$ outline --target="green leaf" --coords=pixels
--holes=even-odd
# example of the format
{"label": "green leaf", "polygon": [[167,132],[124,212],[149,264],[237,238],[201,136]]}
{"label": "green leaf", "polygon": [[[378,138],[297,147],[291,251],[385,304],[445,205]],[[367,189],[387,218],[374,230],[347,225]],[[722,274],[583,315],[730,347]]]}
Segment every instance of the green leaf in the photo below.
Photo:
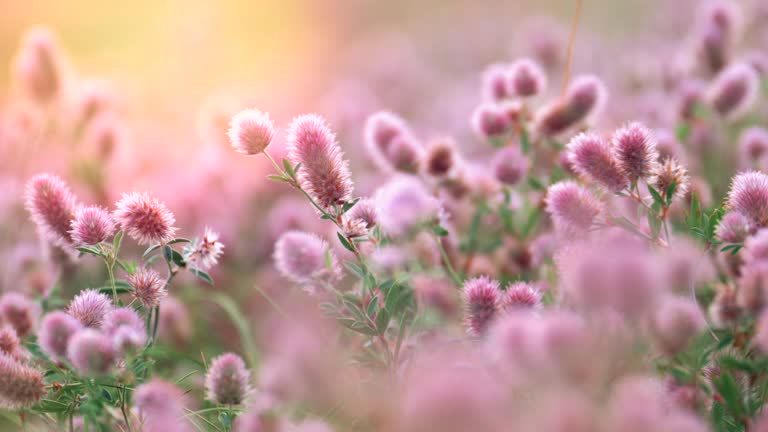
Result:
{"label": "green leaf", "polygon": [[357,204],[360,200],[360,198],[353,199],[355,200],[345,202],[342,207],[342,214],[346,213],[347,212]]}
{"label": "green leaf", "polygon": [[729,372],[725,372],[718,378],[714,380],[715,388],[722,397],[725,402],[725,405],[734,417],[741,417],[744,413],[744,406],[740,388]]}
{"label": "green leaf", "polygon": [[177,251],[173,249],[172,250],[172,257],[173,261],[177,266],[182,267],[186,267],[186,262],[182,254]]}
{"label": "green leaf", "polygon": [[354,263],[352,262],[344,262],[344,264],[348,269],[359,277],[364,278],[366,272],[360,267]]}
{"label": "green leaf", "polygon": [[433,228],[434,235],[435,234],[440,237],[444,237],[449,235],[449,233],[445,228],[440,225],[435,225]]}
{"label": "green leaf", "polygon": [[381,309],[376,317],[376,328],[379,334],[384,334],[389,324],[390,316],[389,312],[385,309]]}
{"label": "green leaf", "polygon": [[173,250],[170,246],[166,245],[163,248],[163,256],[166,262],[169,264],[173,262]]}
{"label": "green leaf", "polygon": [[292,180],[280,175],[268,175],[267,178],[272,181],[281,182],[290,183]]}
{"label": "green leaf", "polygon": [[175,238],[168,242],[167,244],[172,245],[170,244],[185,243],[191,243],[191,240],[186,238],[182,238],[178,237],[180,238]]}
{"label": "green leaf", "polygon": [[152,253],[158,249],[163,245],[160,244],[156,244],[147,248],[142,255],[142,258],[145,258]]}
{"label": "green leaf", "polygon": [[674,197],[674,193],[677,187],[677,182],[672,182],[668,187],[666,191],[666,203],[665,207],[669,207],[671,204]]}
{"label": "green leaf", "polygon": [[343,246],[348,250],[354,253],[355,252],[355,248],[351,245],[347,238],[340,233],[336,233],[342,245]]}
{"label": "green leaf", "polygon": [[654,204],[658,204],[660,207],[664,207],[665,201],[656,189],[649,185],[648,184],[648,189],[654,201]]}
{"label": "green leaf", "polygon": [[532,175],[530,177],[529,175],[527,181],[529,186],[533,189],[538,191],[542,191],[546,189],[546,187],[544,183],[536,177]]}
{"label": "green leaf", "polygon": [[124,236],[124,231],[120,230],[115,236],[113,240],[113,247],[114,255],[117,256],[121,246],[122,240]]}
{"label": "green leaf", "polygon": [[244,351],[250,367],[254,367],[257,365],[258,353],[254,344],[254,340],[250,331],[250,325],[241,311],[237,303],[230,297],[224,294],[215,294],[212,300],[219,305],[227,314],[237,330]]}
{"label": "green leaf", "polygon": [[89,254],[101,257],[103,256],[102,252],[99,248],[92,246],[81,246],[76,248],[77,251],[81,252],[81,254]]}
{"label": "green leaf", "polygon": [[199,269],[193,268],[189,268],[190,272],[210,285],[214,285],[214,281],[210,275],[204,271]]}
{"label": "green leaf", "polygon": [[290,177],[294,177],[295,176],[295,172],[293,167],[289,160],[285,159],[282,159],[282,164],[285,171]]}
{"label": "green leaf", "polygon": [[378,310],[378,300],[379,300],[378,296],[374,296],[367,308],[366,312],[369,317],[374,317],[376,314]]}

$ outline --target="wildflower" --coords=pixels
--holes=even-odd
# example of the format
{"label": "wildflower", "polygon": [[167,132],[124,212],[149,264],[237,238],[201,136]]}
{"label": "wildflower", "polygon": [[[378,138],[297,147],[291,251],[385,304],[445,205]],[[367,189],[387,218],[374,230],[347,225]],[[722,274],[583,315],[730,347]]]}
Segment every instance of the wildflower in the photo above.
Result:
{"label": "wildflower", "polygon": [[512,185],[517,184],[526,174],[530,166],[530,160],[522,153],[518,147],[513,147],[509,146],[498,150],[492,162],[496,179],[505,184]]}
{"label": "wildflower", "polygon": [[465,305],[465,325],[469,334],[473,336],[483,336],[497,315],[501,305],[501,294],[499,283],[486,277],[479,277],[465,281],[462,291]]}
{"label": "wildflower", "polygon": [[185,344],[191,336],[192,328],[191,321],[187,309],[182,302],[171,296],[167,296],[161,302],[163,311],[160,315],[160,320],[158,328],[158,338],[180,345]]}
{"label": "wildflower", "polygon": [[68,344],[71,337],[77,332],[83,328],[82,324],[74,317],[62,311],[54,311],[45,315],[41,323],[38,335],[38,342],[41,348],[47,355],[53,359],[62,358],[66,356]]}
{"label": "wildflower", "polygon": [[602,209],[601,203],[594,197],[590,191],[574,182],[566,180],[550,186],[546,196],[546,210],[552,218],[557,229],[569,233],[587,232],[594,224]]}
{"label": "wildflower", "polygon": [[173,226],[175,218],[162,202],[147,193],[140,193],[134,192],[129,194],[123,194],[121,200],[117,202],[114,217],[126,234],[142,245],[149,244],[154,242],[164,244],[173,239],[176,230]]}
{"label": "wildflower", "polygon": [[360,220],[364,222],[367,229],[371,229],[378,224],[378,214],[373,199],[366,198],[358,201],[345,215],[352,220]]}
{"label": "wildflower", "polygon": [[439,311],[445,316],[452,316],[457,308],[457,298],[455,295],[455,290],[450,281],[443,278],[420,275],[415,275],[412,280],[413,289],[418,301],[419,307],[426,306],[424,307],[433,308]]}
{"label": "wildflower", "polygon": [[679,198],[684,197],[689,190],[690,182],[687,170],[676,159],[669,157],[660,164],[655,167],[652,176],[649,180],[649,184],[653,185],[660,193],[665,194],[674,183],[675,186],[673,196]]}
{"label": "wildflower", "polygon": [[75,214],[76,200],[69,188],[58,176],[47,174],[39,174],[31,179],[26,185],[26,208],[42,235],[53,244],[66,248],[72,245],[72,237],[70,232],[71,222]]}
{"label": "wildflower", "polygon": [[369,116],[365,125],[365,142],[369,154],[378,167],[384,170],[394,170],[408,172],[417,172],[423,151],[420,145],[404,121],[398,116],[390,112],[382,111]]}
{"label": "wildflower", "polygon": [[136,388],[133,399],[136,408],[142,417],[144,430],[151,431],[191,432],[195,430],[187,418],[187,414],[185,410],[189,404],[188,398],[184,392],[172,383],[155,378]]}
{"label": "wildflower", "polygon": [[742,19],[741,12],[733,2],[709,2],[706,7],[701,10],[701,14],[698,20],[698,50],[710,72],[717,72],[730,62],[740,32]]}
{"label": "wildflower", "polygon": [[70,232],[74,245],[94,245],[107,240],[113,236],[116,231],[116,227],[111,215],[107,210],[97,206],[80,207],[76,212],[72,223]]}
{"label": "wildflower", "polygon": [[472,124],[475,131],[480,137],[487,138],[499,137],[505,134],[510,130],[511,124],[511,120],[508,112],[503,106],[489,103],[485,103],[477,107],[473,113],[472,118]]}
{"label": "wildflower", "polygon": [[7,323],[13,327],[19,337],[24,337],[32,331],[35,325],[40,312],[40,306],[22,294],[13,292],[3,294],[0,298],[0,321]]}
{"label": "wildflower", "polygon": [[41,103],[47,103],[53,100],[60,94],[62,85],[62,74],[59,62],[59,49],[53,34],[48,28],[36,27],[27,32],[24,38],[21,49],[15,62],[15,70],[19,84],[26,93],[34,100]]}
{"label": "wildflower", "polygon": [[430,177],[438,180],[451,179],[455,178],[461,168],[460,157],[454,140],[447,137],[432,140],[427,146],[423,167],[424,173]]}
{"label": "wildflower", "polygon": [[14,328],[8,325],[0,327],[0,353],[7,355],[22,363],[26,361],[29,357],[29,353],[23,346]]}
{"label": "wildflower", "polygon": [[489,101],[498,102],[510,97],[507,81],[507,68],[503,65],[495,64],[488,67],[483,74],[482,81],[483,81],[482,88],[484,98]]}
{"label": "wildflower", "polygon": [[542,296],[540,290],[529,283],[523,282],[517,282],[509,285],[504,292],[501,299],[501,304],[504,310],[527,309],[536,309],[542,307]]}
{"label": "wildflower", "polygon": [[569,157],[577,173],[599,184],[611,192],[620,192],[628,186],[627,179],[622,172],[609,144],[598,135],[590,133],[582,133],[571,139],[567,146]]}
{"label": "wildflower", "polygon": [[652,329],[655,340],[662,352],[668,355],[675,355],[686,348],[705,326],[705,321],[702,313],[697,304],[685,299],[675,297],[671,297],[662,301],[652,321]]}
{"label": "wildflower", "polygon": [[138,270],[133,274],[129,276],[129,282],[133,289],[133,297],[140,301],[147,310],[158,306],[163,298],[167,295],[166,282],[155,270],[143,268]]}
{"label": "wildflower", "polygon": [[509,67],[508,78],[508,84],[509,92],[519,97],[532,97],[543,93],[546,89],[547,81],[546,76],[542,68],[535,61],[525,58],[515,62]]}
{"label": "wildflower", "polygon": [[736,63],[726,68],[717,76],[708,89],[707,100],[714,110],[721,115],[729,119],[736,119],[752,108],[756,101],[759,93],[759,77],[753,68],[743,63]]}
{"label": "wildflower", "polygon": [[109,337],[100,331],[88,328],[79,331],[70,338],[67,350],[67,356],[69,360],[78,372],[84,376],[92,377],[106,374],[112,367],[116,359],[116,353],[113,347],[113,344]]}
{"label": "wildflower", "polygon": [[593,76],[581,76],[574,79],[570,85],[563,99],[543,107],[536,113],[534,121],[536,131],[540,134],[546,136],[552,136],[560,134],[582,122],[590,120],[601,113],[607,98],[607,91],[601,80]]}
{"label": "wildflower", "polygon": [[183,255],[185,260],[191,267],[207,271],[218,263],[219,258],[223,252],[224,246],[218,239],[220,235],[206,227],[203,237],[195,240],[185,246]]}
{"label": "wildflower", "polygon": [[656,140],[651,131],[640,123],[632,123],[618,130],[613,134],[612,141],[614,154],[620,169],[625,176],[633,183],[650,176],[657,162],[659,155],[656,149]]}
{"label": "wildflower", "polygon": [[46,393],[45,386],[42,373],[36,369],[22,364],[12,357],[4,353],[0,353],[0,406],[11,409],[16,409],[33,406],[40,401]]}
{"label": "wildflower", "polygon": [[737,174],[732,180],[730,189],[727,198],[727,206],[732,210],[740,213],[746,217],[749,221],[757,227],[764,227],[768,226],[768,176],[761,172],[757,171],[750,171]]}
{"label": "wildflower", "polygon": [[247,155],[254,155],[264,152],[273,140],[275,133],[274,125],[268,114],[256,109],[246,109],[236,114],[231,120],[227,134],[231,145],[239,153]]}
{"label": "wildflower", "polygon": [[726,243],[740,243],[744,241],[751,232],[750,223],[744,215],[736,211],[728,211],[722,218],[716,230],[716,234],[717,238]]}
{"label": "wildflower", "polygon": [[83,326],[97,329],[102,327],[105,315],[112,309],[112,303],[108,296],[92,289],[82,291],[75,296],[69,304],[67,308],[67,313],[77,319]]}
{"label": "wildflower", "polygon": [[[287,278],[299,283],[304,283],[319,279],[335,280],[338,276],[338,265],[335,255],[326,242],[316,235],[299,231],[288,231],[279,238],[275,245],[274,258],[277,269]],[[326,256],[330,263],[329,267],[326,262]]]}
{"label": "wildflower", "polygon": [[247,369],[243,360],[235,354],[231,353],[226,353],[214,359],[212,362],[205,379],[205,385],[207,393],[207,399],[218,404],[235,405],[242,403],[250,390],[250,373]]}
{"label": "wildflower", "polygon": [[287,138],[288,158],[293,165],[302,164],[297,175],[301,186],[323,209],[329,209],[350,199],[353,188],[348,165],[333,133],[324,119],[316,114],[309,114],[296,117],[289,126]]}
{"label": "wildflower", "polygon": [[742,163],[748,166],[755,162],[760,161],[768,155],[768,130],[761,127],[750,127],[742,132],[739,138],[739,151]]}
{"label": "wildflower", "polygon": [[116,351],[120,352],[130,348],[136,348],[145,344],[147,336],[145,324],[136,311],[129,307],[113,308],[105,317],[103,328],[104,333],[108,336],[112,338],[114,347]]}
{"label": "wildflower", "polygon": [[429,194],[422,182],[410,177],[396,177],[378,189],[373,197],[379,218],[379,225],[385,234],[397,237],[412,233],[422,225],[438,221],[441,215],[441,206],[438,200]]}

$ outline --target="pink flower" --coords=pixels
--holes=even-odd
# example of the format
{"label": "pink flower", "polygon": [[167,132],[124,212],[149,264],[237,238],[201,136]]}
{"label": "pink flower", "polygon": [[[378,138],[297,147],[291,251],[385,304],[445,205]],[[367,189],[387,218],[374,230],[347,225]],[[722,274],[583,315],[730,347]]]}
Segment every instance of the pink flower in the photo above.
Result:
{"label": "pink flower", "polygon": [[717,238],[726,243],[740,243],[744,241],[751,232],[750,223],[744,215],[736,211],[728,211],[722,218],[716,230]]}
{"label": "pink flower", "polygon": [[510,117],[506,109],[501,105],[489,103],[485,103],[478,106],[473,113],[471,120],[474,131],[481,137],[488,138],[499,137],[509,132],[512,125]]}
{"label": "pink flower", "polygon": [[[329,248],[327,242],[313,234],[297,231],[288,231],[279,238],[275,245],[274,258],[276,267],[285,277],[298,283],[307,283],[318,279],[335,280],[339,274],[338,264],[334,253]],[[329,269],[326,264],[326,257],[329,257],[331,265]]]}
{"label": "pink flower", "polygon": [[707,93],[707,100],[714,110],[721,115],[729,119],[739,118],[753,107],[758,98],[760,81],[759,77],[753,68],[743,63],[735,63],[723,70],[715,79],[710,86]]}
{"label": "pink flower", "polygon": [[577,234],[586,232],[593,226],[602,209],[601,203],[594,197],[590,191],[574,182],[565,180],[550,186],[546,196],[546,210],[552,219],[557,229],[567,233]]}
{"label": "pink flower", "polygon": [[423,149],[406,124],[400,117],[393,113],[385,111],[380,111],[368,117],[365,126],[365,141],[368,152],[375,164],[385,171],[394,170],[408,172],[418,172],[420,161],[423,155]]}
{"label": "pink flower", "polygon": [[22,363],[26,362],[30,355],[21,343],[18,335],[14,328],[8,325],[0,327],[0,352],[9,356]]}
{"label": "pink flower", "polygon": [[759,162],[768,156],[768,130],[761,127],[750,127],[742,132],[739,138],[739,151],[742,163],[746,166],[750,166],[756,162]]}
{"label": "pink flower", "polygon": [[461,159],[455,141],[449,137],[444,137],[431,140],[427,145],[422,168],[425,175],[437,180],[454,179],[461,169]]}
{"label": "pink flower", "polygon": [[70,231],[73,243],[78,246],[87,245],[94,245],[107,240],[115,234],[116,230],[116,226],[109,212],[101,207],[95,206],[80,207],[75,213],[75,217],[71,224],[72,228]]}
{"label": "pink flower", "polygon": [[176,229],[173,225],[175,221],[175,217],[165,206],[162,202],[147,193],[140,193],[134,192],[129,194],[123,194],[122,198],[116,205],[114,217],[128,235],[142,245],[153,243],[159,243],[164,244],[173,239]]}
{"label": "pink flower", "polygon": [[143,427],[144,431],[189,432],[196,430],[189,421],[185,410],[190,404],[186,393],[173,384],[169,382],[155,378],[137,387],[133,397],[134,404],[143,419]]}
{"label": "pink flower", "polygon": [[59,49],[56,43],[55,37],[49,29],[41,27],[35,27],[27,32],[24,38],[21,49],[15,61],[15,72],[20,86],[31,98],[40,103],[48,103],[59,95],[62,85],[62,75],[59,63]]}
{"label": "pink flower", "polygon": [[547,82],[546,76],[542,68],[535,61],[525,58],[515,62],[509,67],[508,78],[508,86],[509,92],[519,97],[529,97],[541,94],[546,90]]}
{"label": "pink flower", "polygon": [[530,166],[530,161],[521,151],[518,147],[514,147],[508,146],[497,151],[492,163],[496,179],[505,184],[513,185],[519,182],[526,174]]}
{"label": "pink flower", "polygon": [[619,164],[612,152],[611,146],[598,135],[591,133],[582,133],[571,139],[567,146],[569,157],[577,173],[599,184],[611,192],[620,192],[628,186],[628,181],[620,169]]}
{"label": "pink flower", "polygon": [[207,393],[207,399],[218,404],[233,405],[241,404],[245,399],[250,390],[250,373],[247,369],[243,360],[237,355],[233,353],[226,353],[214,359],[206,375],[205,381],[205,385]]}
{"label": "pink flower", "polygon": [[187,244],[184,249],[184,256],[185,260],[191,267],[207,271],[216,265],[220,256],[223,252],[224,246],[218,239],[220,235],[206,227],[203,237]]}
{"label": "pink flower", "polygon": [[705,323],[704,315],[697,304],[689,300],[675,297],[671,297],[662,301],[653,319],[652,330],[656,341],[661,351],[668,355],[674,355],[685,349],[696,336],[704,329]]}
{"label": "pink flower", "polygon": [[502,295],[501,304],[504,310],[531,309],[536,309],[542,307],[542,295],[538,288],[526,282],[517,282],[509,285]]}
{"label": "pink flower", "polygon": [[129,282],[133,289],[133,295],[147,310],[158,306],[163,298],[167,295],[166,282],[155,270],[143,268],[138,270],[134,274],[129,276]]}
{"label": "pink flower", "polygon": [[465,324],[468,334],[476,337],[484,335],[494,319],[497,317],[501,304],[501,294],[499,283],[486,277],[479,277],[465,281],[462,290],[465,307]]}
{"label": "pink flower", "polygon": [[535,130],[540,134],[546,136],[554,136],[562,133],[583,122],[588,121],[599,115],[602,111],[607,99],[607,91],[601,80],[593,76],[581,76],[574,79],[570,85],[564,98],[541,108],[536,114],[534,120]]}
{"label": "pink flower", "polygon": [[673,196],[677,198],[683,198],[689,190],[690,184],[690,178],[687,169],[679,163],[676,159],[669,157],[660,164],[655,165],[651,177],[648,181],[655,189],[664,196],[673,184],[675,185]]}
{"label": "pink flower", "polygon": [[0,298],[0,321],[10,324],[15,330],[20,337],[24,337],[32,331],[40,314],[40,306],[22,294],[13,292],[3,294]]}
{"label": "pink flower", "polygon": [[106,374],[112,367],[116,359],[116,353],[113,347],[113,344],[109,337],[100,331],[91,328],[87,328],[79,331],[70,338],[67,350],[67,356],[69,360],[78,372],[84,376],[92,377]]}
{"label": "pink flower", "polygon": [[484,71],[482,79],[483,82],[482,89],[484,97],[487,101],[498,102],[510,97],[507,81],[507,67],[499,64],[495,64],[490,66]]}
{"label": "pink flower", "polygon": [[36,369],[22,364],[12,357],[4,353],[0,353],[0,406],[11,409],[17,409],[32,406],[39,402],[46,393],[45,386],[42,373]]}
{"label": "pink flower", "polygon": [[613,134],[612,141],[614,154],[620,169],[627,178],[632,182],[636,182],[640,179],[644,179],[650,176],[655,166],[658,162],[659,155],[656,149],[656,139],[650,130],[640,123],[630,123],[630,124],[618,130]]}
{"label": "pink flower", "polygon": [[25,193],[26,199],[26,208],[42,235],[53,244],[66,248],[71,247],[72,239],[70,232],[71,222],[74,217],[76,206],[76,199],[68,187],[59,177],[48,174],[39,174],[31,179],[27,184]]}
{"label": "pink flower", "polygon": [[233,148],[239,153],[247,155],[254,155],[264,152],[273,140],[275,133],[274,125],[268,114],[256,109],[246,109],[238,113],[231,119],[229,128],[227,132],[228,137]]}
{"label": "pink flower", "polygon": [[377,190],[374,195],[379,221],[379,225],[385,234],[396,237],[400,237],[412,233],[424,224],[433,223],[439,220],[441,215],[441,206],[439,201],[430,194],[422,182],[412,177],[400,176],[394,178]]}
{"label": "pink flower", "polygon": [[301,164],[297,177],[302,188],[324,209],[329,209],[350,199],[353,189],[348,163],[345,159],[334,134],[330,129],[325,119],[315,114],[307,114],[295,118],[290,125],[287,134],[287,142],[288,158],[293,165]]}
{"label": "pink flower", "polygon": [[103,328],[104,333],[112,339],[115,350],[121,352],[127,349],[140,347],[146,343],[147,336],[145,323],[135,310],[129,307],[113,308],[105,317]]}
{"label": "pink flower", "polygon": [[77,332],[83,328],[82,324],[74,317],[62,311],[54,311],[45,315],[42,321],[38,335],[38,342],[41,348],[47,355],[53,359],[62,358],[66,356],[68,344],[71,337]]}
{"label": "pink flower", "polygon": [[81,323],[84,327],[101,328],[105,315],[113,308],[112,303],[108,296],[92,289],[82,291],[75,296],[69,304],[67,308],[67,312]]}
{"label": "pink flower", "polygon": [[358,201],[345,215],[352,220],[359,220],[364,222],[366,228],[370,229],[374,227],[378,224],[378,213],[373,200],[368,198],[366,198]]}
{"label": "pink flower", "polygon": [[757,171],[750,171],[737,174],[732,180],[730,189],[727,199],[727,206],[731,209],[742,214],[749,219],[751,223],[758,227],[764,227],[768,226],[768,176],[761,172]]}

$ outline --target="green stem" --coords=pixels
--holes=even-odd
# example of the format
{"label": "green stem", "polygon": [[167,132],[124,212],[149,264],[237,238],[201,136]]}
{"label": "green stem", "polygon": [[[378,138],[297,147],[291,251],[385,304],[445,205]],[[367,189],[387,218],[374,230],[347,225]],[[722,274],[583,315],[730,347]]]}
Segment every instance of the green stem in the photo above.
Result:
{"label": "green stem", "polygon": [[442,240],[439,236],[435,235],[435,239],[439,249],[445,267],[449,274],[449,275],[457,287],[463,287],[463,282],[460,276],[457,274],[452,265],[445,249],[443,245]]}

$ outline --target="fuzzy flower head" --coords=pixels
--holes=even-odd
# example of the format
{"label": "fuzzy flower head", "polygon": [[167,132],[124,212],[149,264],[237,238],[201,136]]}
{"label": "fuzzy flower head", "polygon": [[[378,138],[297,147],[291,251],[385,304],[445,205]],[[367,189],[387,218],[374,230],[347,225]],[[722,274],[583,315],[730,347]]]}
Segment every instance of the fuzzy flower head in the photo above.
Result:
{"label": "fuzzy flower head", "polygon": [[249,155],[254,155],[264,152],[273,140],[275,133],[274,125],[268,114],[257,109],[252,108],[241,111],[231,119],[227,135],[232,146],[238,153]]}
{"label": "fuzzy flower head", "polygon": [[224,246],[219,240],[219,234],[206,227],[204,234],[201,239],[196,239],[192,242],[187,244],[184,249],[184,255],[185,261],[194,268],[207,271],[216,265],[220,256],[223,252]]}
{"label": "fuzzy flower head", "polygon": [[25,407],[29,407],[39,402],[46,393],[45,386],[42,373],[36,369],[25,365],[19,362],[11,356],[4,353],[0,353],[0,406],[10,409],[17,409]]}
{"label": "fuzzy flower head", "polygon": [[717,238],[726,243],[740,243],[744,241],[751,232],[750,223],[746,217],[737,211],[728,211],[722,218],[716,230],[716,234]]}
{"label": "fuzzy flower head", "polygon": [[501,105],[489,103],[485,103],[478,106],[473,113],[471,120],[474,131],[481,137],[486,138],[500,137],[508,132],[512,125],[510,117],[506,109]]}
{"label": "fuzzy flower head", "polygon": [[40,313],[40,306],[22,294],[14,292],[4,293],[0,299],[0,321],[12,326],[20,337],[24,337],[32,331]]}
{"label": "fuzzy flower head", "polygon": [[70,233],[74,244],[79,245],[94,245],[107,240],[116,234],[116,226],[109,212],[101,207],[95,206],[87,206],[78,209],[72,222]]}
{"label": "fuzzy flower head", "polygon": [[150,309],[159,305],[161,301],[167,294],[166,284],[164,279],[155,270],[143,268],[138,270],[132,275],[129,276],[129,282],[133,289],[133,295],[146,309]]}
{"label": "fuzzy flower head", "polygon": [[659,348],[666,354],[673,355],[686,348],[691,341],[705,326],[704,316],[697,304],[689,300],[680,298],[669,298],[661,303],[653,318],[652,329]]}
{"label": "fuzzy flower head", "polygon": [[[274,258],[277,269],[287,278],[298,283],[306,283],[317,279],[326,280],[335,280],[339,273],[336,257],[326,241],[313,234],[299,231],[288,231],[279,238],[275,245]],[[330,267],[326,261],[327,257],[330,262]]]}
{"label": "fuzzy flower head", "polygon": [[103,327],[104,333],[112,338],[114,347],[116,351],[121,352],[127,349],[142,347],[146,342],[147,337],[145,323],[135,310],[128,307],[114,308],[106,315]]}
{"label": "fuzzy flower head", "polygon": [[82,375],[92,377],[106,374],[112,367],[116,359],[116,353],[114,349],[112,340],[105,334],[100,331],[93,329],[87,328],[78,332],[72,336],[69,342],[67,352],[67,356],[69,360],[78,372]]}
{"label": "fuzzy flower head", "polygon": [[335,136],[328,125],[325,119],[315,114],[307,114],[295,118],[290,125],[287,134],[287,142],[288,158],[293,165],[301,164],[297,177],[301,186],[322,208],[329,209],[350,199],[353,189],[348,163],[344,158]]}
{"label": "fuzzy flower head", "polygon": [[478,337],[484,335],[490,326],[492,322],[497,316],[501,306],[501,293],[498,281],[492,280],[486,277],[479,277],[465,281],[462,291],[463,299],[465,306],[465,324],[468,334]]}
{"label": "fuzzy flower head", "polygon": [[26,202],[25,206],[37,226],[39,231],[44,238],[54,244],[66,248],[72,246],[72,236],[70,232],[71,222],[74,217],[77,204],[75,197],[67,185],[58,176],[47,174],[39,174],[27,182],[25,196]]}
{"label": "fuzzy flower head", "polygon": [[431,140],[427,146],[423,166],[423,170],[426,175],[433,179],[439,180],[454,179],[461,170],[461,159],[455,142],[452,138],[446,137]]}
{"label": "fuzzy flower head", "polygon": [[552,136],[560,134],[583,122],[588,121],[598,116],[602,111],[607,99],[607,90],[599,78],[592,76],[581,76],[574,79],[568,88],[564,98],[541,108],[536,114],[534,121],[536,131],[540,134],[546,136]]}
{"label": "fuzzy flower head", "polygon": [[727,206],[732,210],[740,213],[746,217],[749,221],[757,227],[764,227],[768,226],[768,176],[762,172],[756,171],[738,173],[732,180],[730,190],[727,197]]}
{"label": "fuzzy flower head", "polygon": [[379,217],[379,224],[384,233],[397,237],[412,233],[424,224],[440,220],[442,212],[440,202],[429,193],[422,182],[412,177],[403,176],[395,178],[378,189],[374,195],[374,199]]}
{"label": "fuzzy flower head", "polygon": [[497,151],[492,163],[496,179],[505,184],[510,185],[517,184],[526,174],[530,166],[530,161],[522,152],[518,147],[509,146]]}
{"label": "fuzzy flower head", "polygon": [[665,194],[674,183],[675,186],[673,196],[677,198],[683,198],[689,190],[690,186],[690,178],[687,169],[682,165],[675,158],[669,157],[660,164],[655,166],[651,177],[648,182],[655,187],[660,193]]}
{"label": "fuzzy flower head", "polygon": [[510,95],[507,83],[507,67],[500,64],[495,64],[488,67],[484,72],[482,78],[482,90],[484,98],[488,101],[493,102],[498,102],[510,97]]}
{"label": "fuzzy flower head", "polygon": [[378,224],[378,214],[373,200],[369,198],[365,198],[358,201],[346,214],[349,219],[364,221],[366,229],[371,229]]}
{"label": "fuzzy flower head", "polygon": [[593,195],[590,191],[573,181],[565,180],[550,186],[547,192],[546,201],[546,210],[552,219],[557,229],[567,233],[582,233],[587,231],[592,227],[602,210],[602,205]]}
{"label": "fuzzy flower head", "polygon": [[385,171],[393,170],[406,172],[417,173],[423,150],[403,119],[393,113],[385,111],[380,111],[368,117],[365,127],[365,141],[368,152],[375,164]]}
{"label": "fuzzy flower head", "polygon": [[176,221],[174,216],[162,202],[147,193],[134,192],[129,194],[123,194],[122,199],[116,203],[116,209],[114,213],[114,218],[128,235],[142,245],[153,243],[159,243],[164,244],[173,239],[176,229],[173,225]]}
{"label": "fuzzy flower head", "polygon": [[630,123],[630,124],[618,130],[613,134],[612,141],[614,154],[620,169],[627,178],[632,182],[636,182],[640,179],[644,179],[650,176],[656,164],[659,157],[659,153],[656,149],[656,139],[650,130],[640,123]]}
{"label": "fuzzy flower head", "polygon": [[57,97],[61,90],[62,84],[62,74],[59,62],[59,48],[52,32],[46,28],[38,27],[32,29],[26,34],[20,51],[15,62],[15,71],[19,85],[26,94],[36,101],[42,103],[48,103]]}
{"label": "fuzzy flower head", "polygon": [[742,163],[747,166],[764,159],[768,154],[768,130],[761,127],[750,127],[742,132],[739,139],[739,151]]}
{"label": "fuzzy flower head", "polygon": [[578,174],[599,184],[610,192],[620,192],[628,186],[628,182],[615,158],[610,145],[599,135],[591,133],[582,133],[571,139],[567,146],[567,150],[571,163]]}
{"label": "fuzzy flower head", "polygon": [[508,74],[508,91],[518,97],[531,97],[541,94],[546,90],[547,82],[546,75],[540,65],[533,60],[525,58],[515,62],[510,66]]}
{"label": "fuzzy flower head", "polygon": [[756,71],[750,66],[744,63],[736,63],[723,70],[710,85],[706,98],[710,105],[718,114],[729,119],[735,119],[741,116],[753,107],[758,98],[760,81]]}
{"label": "fuzzy flower head", "polygon": [[8,355],[20,362],[25,362],[29,357],[29,353],[22,344],[17,333],[13,327],[7,325],[0,327],[0,353]]}
{"label": "fuzzy flower head", "polygon": [[250,389],[250,373],[241,357],[233,353],[226,353],[214,359],[206,375],[205,381],[205,385],[207,393],[207,399],[218,404],[229,405],[234,405],[241,404],[245,399]]}
{"label": "fuzzy flower head", "polygon": [[501,304],[504,310],[531,309],[539,309],[542,305],[542,295],[539,289],[531,284],[526,282],[517,282],[509,285],[502,295]]}
{"label": "fuzzy flower head", "polygon": [[105,316],[113,307],[110,298],[94,289],[89,289],[82,291],[75,296],[69,304],[67,308],[67,312],[79,321],[83,326],[93,328],[101,328]]}
{"label": "fuzzy flower head", "polygon": [[62,311],[54,311],[45,315],[41,323],[38,335],[38,342],[41,348],[47,355],[53,359],[62,358],[66,357],[68,344],[71,337],[76,333],[83,328],[82,324],[74,317]]}

